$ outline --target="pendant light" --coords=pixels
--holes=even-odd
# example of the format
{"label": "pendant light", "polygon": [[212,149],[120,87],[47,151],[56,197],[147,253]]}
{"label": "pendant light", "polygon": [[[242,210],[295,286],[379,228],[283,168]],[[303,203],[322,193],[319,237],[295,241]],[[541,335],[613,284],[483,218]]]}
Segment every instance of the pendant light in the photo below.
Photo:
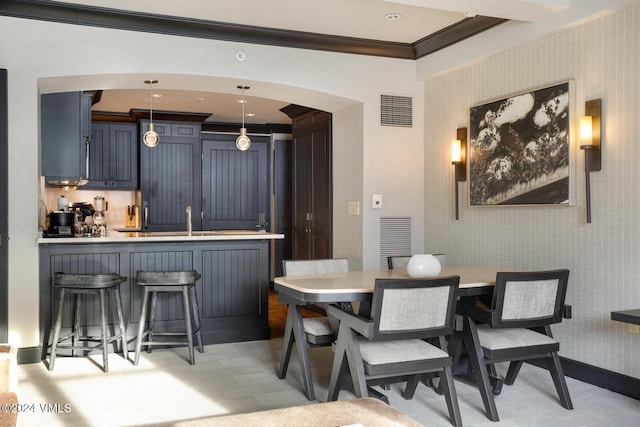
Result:
{"label": "pendant light", "polygon": [[245,100],[244,93],[245,90],[251,87],[243,85],[238,85],[237,88],[242,90],[242,126],[240,130],[240,134],[236,140],[236,145],[239,150],[244,151],[248,150],[251,145],[251,141],[247,134],[247,130],[244,124],[245,110],[244,106],[246,102]]}
{"label": "pendant light", "polygon": [[158,80],[145,80],[144,83],[150,85],[150,121],[148,127],[148,131],[144,134],[143,139],[145,145],[152,148],[156,146],[159,142],[159,137],[155,130],[155,127],[153,123],[153,95],[152,88],[154,83],[158,83]]}

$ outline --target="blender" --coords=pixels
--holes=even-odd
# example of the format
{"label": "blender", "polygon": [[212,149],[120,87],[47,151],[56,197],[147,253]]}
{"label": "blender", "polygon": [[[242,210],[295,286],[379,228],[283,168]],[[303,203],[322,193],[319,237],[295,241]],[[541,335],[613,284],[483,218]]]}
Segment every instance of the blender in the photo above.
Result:
{"label": "blender", "polygon": [[105,212],[107,211],[108,207],[108,203],[103,196],[95,196],[93,206],[95,211],[94,214],[94,227],[93,225],[94,232],[93,234],[103,237],[106,236],[107,230],[106,216]]}

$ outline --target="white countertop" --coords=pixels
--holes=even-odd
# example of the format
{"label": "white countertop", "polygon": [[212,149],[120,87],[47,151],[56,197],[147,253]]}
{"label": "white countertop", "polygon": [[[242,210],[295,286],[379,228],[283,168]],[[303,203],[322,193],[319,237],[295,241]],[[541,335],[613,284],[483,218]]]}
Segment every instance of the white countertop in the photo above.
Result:
{"label": "white countertop", "polygon": [[246,230],[193,231],[190,236],[186,231],[178,232],[125,232],[113,230],[109,230],[106,237],[77,237],[45,238],[40,235],[37,239],[37,243],[42,244],[87,244],[117,242],[161,242],[184,241],[217,241],[240,240],[263,240],[284,239],[284,234],[270,233]]}

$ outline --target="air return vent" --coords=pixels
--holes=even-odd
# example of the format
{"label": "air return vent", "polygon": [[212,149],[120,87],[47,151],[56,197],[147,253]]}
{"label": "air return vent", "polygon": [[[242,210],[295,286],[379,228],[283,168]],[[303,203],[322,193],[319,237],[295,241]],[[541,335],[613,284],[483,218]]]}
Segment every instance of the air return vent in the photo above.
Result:
{"label": "air return vent", "polygon": [[392,95],[381,94],[380,122],[381,126],[405,127],[412,128],[412,97]]}
{"label": "air return vent", "polygon": [[385,269],[388,267],[387,256],[403,256],[412,254],[411,243],[412,217],[380,217],[380,268]]}

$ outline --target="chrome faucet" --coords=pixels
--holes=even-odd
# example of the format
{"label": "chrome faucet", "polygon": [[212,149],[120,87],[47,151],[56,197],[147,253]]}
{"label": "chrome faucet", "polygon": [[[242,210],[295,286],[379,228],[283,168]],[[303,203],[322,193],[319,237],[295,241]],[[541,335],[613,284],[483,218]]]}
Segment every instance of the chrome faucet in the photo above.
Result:
{"label": "chrome faucet", "polygon": [[192,221],[191,212],[192,210],[190,205],[187,205],[186,207],[187,221],[187,232],[190,237],[192,234]]}

